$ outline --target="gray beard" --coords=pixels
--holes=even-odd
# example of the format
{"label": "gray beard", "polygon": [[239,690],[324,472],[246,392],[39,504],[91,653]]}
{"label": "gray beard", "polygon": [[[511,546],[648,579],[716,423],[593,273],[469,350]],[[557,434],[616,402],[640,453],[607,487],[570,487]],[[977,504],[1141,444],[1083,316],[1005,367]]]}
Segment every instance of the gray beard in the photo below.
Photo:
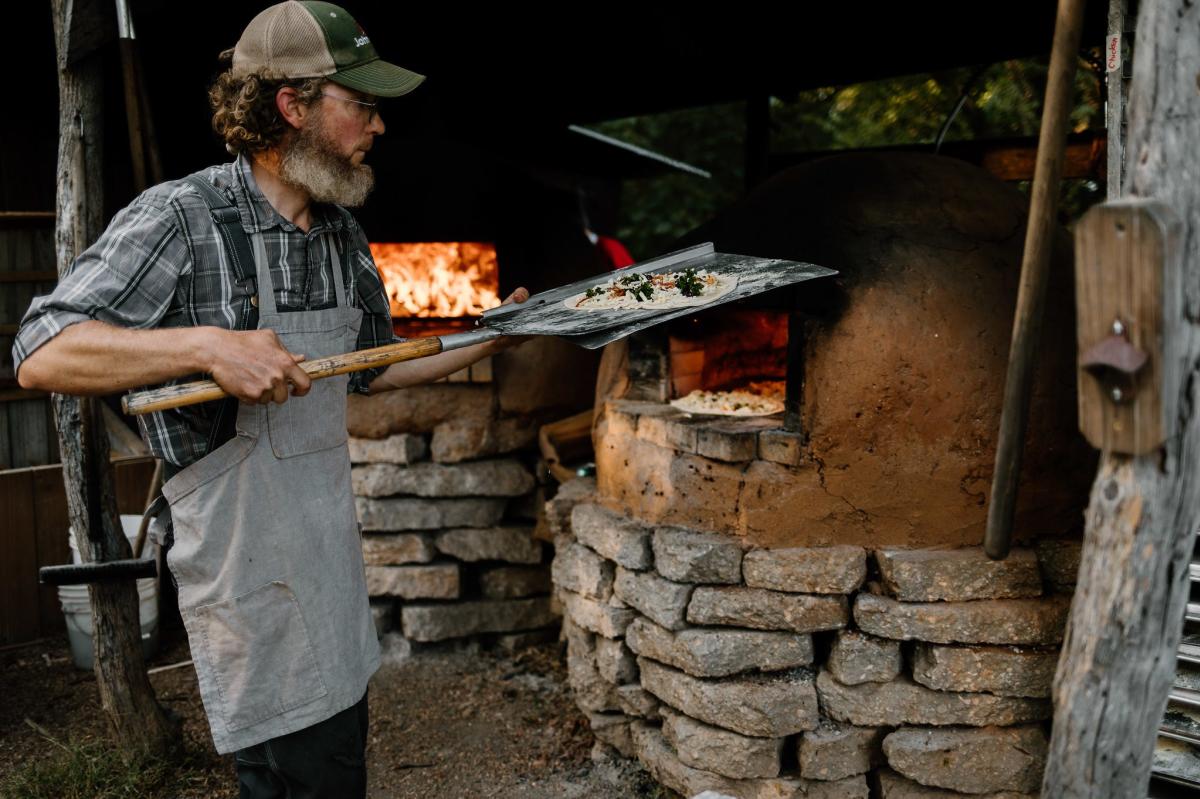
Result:
{"label": "gray beard", "polygon": [[314,201],[332,203],[348,207],[359,207],[364,203],[374,186],[373,168],[365,164],[355,165],[331,147],[323,137],[323,131],[319,120],[314,120],[316,124],[305,127],[297,132],[291,144],[281,158],[279,176],[282,181],[306,192]]}

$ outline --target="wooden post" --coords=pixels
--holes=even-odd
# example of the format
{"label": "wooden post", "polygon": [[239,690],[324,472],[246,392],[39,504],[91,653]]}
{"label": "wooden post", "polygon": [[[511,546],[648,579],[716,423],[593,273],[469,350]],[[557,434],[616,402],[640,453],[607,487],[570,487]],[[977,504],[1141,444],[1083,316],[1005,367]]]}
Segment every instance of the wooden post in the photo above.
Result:
{"label": "wooden post", "polygon": [[1109,0],[1108,21],[1108,35],[1104,54],[1106,81],[1107,179],[1107,200],[1119,199],[1122,193],[1122,180],[1125,169],[1126,115],[1128,88],[1125,78],[1126,66],[1123,62],[1123,51],[1127,49],[1125,40],[1128,10],[1128,0]]}
{"label": "wooden post", "polygon": [[[56,251],[60,276],[78,255],[102,231],[102,67],[100,57],[95,54],[69,59],[71,30],[88,27],[72,16],[86,12],[72,0],[51,0],[59,62],[60,130],[58,165]],[[94,622],[94,667],[103,708],[121,751],[163,753],[173,746],[178,736],[158,705],[146,674],[142,652],[136,588],[132,581],[91,585],[89,591]],[[54,406],[59,437],[69,516],[84,562],[130,558],[130,550],[120,525],[107,438],[98,400],[54,394]]]}
{"label": "wooden post", "polygon": [[1008,555],[1015,512],[1021,460],[1031,396],[1031,385],[1038,347],[1053,242],[1058,228],[1057,209],[1076,65],[1083,24],[1084,0],[1059,0],[1037,155],[1003,403],[987,521],[985,549],[990,557],[1000,559]]}
{"label": "wooden post", "polygon": [[1141,457],[1103,454],[1088,509],[1081,567],[1054,687],[1055,717],[1042,794],[1048,797],[1141,797],[1147,794],[1158,723],[1164,713],[1173,678],[1188,589],[1188,565],[1200,517],[1200,304],[1200,166],[1194,148],[1200,137],[1200,7],[1188,0],[1141,0],[1132,81],[1129,95],[1125,195],[1156,200],[1170,208],[1182,223],[1182,251],[1174,278],[1182,289],[1167,299],[1180,305],[1164,317],[1179,320],[1162,334],[1175,340],[1176,356],[1163,363],[1164,385],[1177,385],[1175,422],[1163,447]]}

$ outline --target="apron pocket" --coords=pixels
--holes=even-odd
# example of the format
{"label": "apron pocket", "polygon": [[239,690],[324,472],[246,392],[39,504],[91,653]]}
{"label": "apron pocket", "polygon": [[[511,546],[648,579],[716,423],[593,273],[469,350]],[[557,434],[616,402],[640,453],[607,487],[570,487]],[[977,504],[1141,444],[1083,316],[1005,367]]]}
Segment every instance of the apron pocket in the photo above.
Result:
{"label": "apron pocket", "polygon": [[267,424],[273,453],[280,459],[323,450],[343,444],[348,440],[346,424],[346,392],[348,377],[341,375],[314,381],[308,394],[303,397],[291,397],[282,404],[268,405]]}
{"label": "apron pocket", "polygon": [[232,599],[196,607],[194,613],[199,624],[207,661],[214,674],[221,700],[226,727],[231,731],[242,729],[323,697],[327,692],[315,659],[299,605],[290,588],[284,582],[272,581]]}

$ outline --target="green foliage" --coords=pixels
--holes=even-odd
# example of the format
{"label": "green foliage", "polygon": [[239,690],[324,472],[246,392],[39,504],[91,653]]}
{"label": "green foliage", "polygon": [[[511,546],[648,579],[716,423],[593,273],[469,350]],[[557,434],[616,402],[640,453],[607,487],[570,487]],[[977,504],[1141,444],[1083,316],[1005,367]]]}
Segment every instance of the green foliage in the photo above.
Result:
{"label": "green foliage", "polygon": [[[711,171],[711,180],[675,171],[650,179],[626,181],[622,196],[622,214],[617,233],[638,260],[664,251],[674,240],[740,198],[744,192],[745,103],[733,103],[609,121],[594,127],[604,133]],[[918,144],[932,145],[977,68],[962,68],[853,85],[806,90],[788,98],[770,98],[771,147],[773,152],[802,152]],[[978,72],[964,105],[946,133],[946,141],[1037,135],[1048,68],[1046,59],[1024,59],[991,65]],[[1098,75],[1099,51],[1080,62],[1075,81],[1076,99],[1070,118],[1073,131],[1103,128],[1103,84]],[[1099,198],[1102,187],[1088,181],[1071,181],[1064,188],[1063,209],[1071,219]]]}
{"label": "green foliage", "polygon": [[197,753],[184,753],[177,759],[130,756],[113,748],[109,743],[95,741],[62,743],[48,738],[51,749],[45,758],[31,760],[22,768],[0,777],[0,796],[4,799],[167,799],[181,796],[185,792],[194,795],[207,793],[206,785],[212,780],[212,765]]}

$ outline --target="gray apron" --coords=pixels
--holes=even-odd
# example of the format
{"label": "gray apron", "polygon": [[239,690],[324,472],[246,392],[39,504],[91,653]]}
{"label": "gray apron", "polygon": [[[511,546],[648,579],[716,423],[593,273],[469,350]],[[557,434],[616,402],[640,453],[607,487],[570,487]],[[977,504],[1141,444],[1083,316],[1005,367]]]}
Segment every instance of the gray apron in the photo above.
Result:
{"label": "gray apron", "polygon": [[[310,726],[359,702],[381,658],[367,597],[361,540],[352,494],[346,423],[346,375],[314,381],[309,394],[278,405],[239,405],[236,436],[171,478],[162,488],[173,519],[174,541],[166,560],[178,586],[179,604],[216,750],[222,755]],[[349,307],[337,248],[330,242],[338,306],[333,309],[279,313],[261,234],[253,234],[261,327],[275,330],[287,349],[311,359],[354,350],[363,311]]]}

